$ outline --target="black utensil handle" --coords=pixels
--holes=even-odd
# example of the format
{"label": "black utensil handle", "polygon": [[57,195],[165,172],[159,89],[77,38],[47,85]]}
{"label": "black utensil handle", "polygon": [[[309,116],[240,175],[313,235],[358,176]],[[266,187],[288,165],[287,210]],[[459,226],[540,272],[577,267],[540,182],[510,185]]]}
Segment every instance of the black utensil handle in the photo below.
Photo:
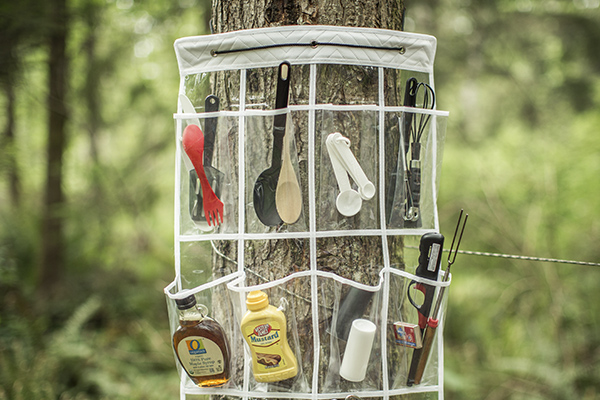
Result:
{"label": "black utensil handle", "polygon": [[197,173],[193,167],[189,172],[189,196],[188,200],[189,204],[189,212],[192,220],[197,222],[204,221],[204,213],[202,197],[202,193],[199,189],[200,184],[199,183]]}
{"label": "black utensil handle", "polygon": [[433,232],[425,233],[421,238],[419,248],[420,253],[418,261],[419,263],[415,273],[415,275],[432,280],[438,280],[439,271],[441,263],[444,237],[441,233]]}
{"label": "black utensil handle", "polygon": [[[211,117],[205,119],[204,140],[204,147],[203,166],[211,166],[216,132],[217,123],[218,117]],[[215,95],[208,95],[205,100],[205,112],[214,112],[219,110],[219,98]]]}
{"label": "black utensil handle", "polygon": [[[289,88],[291,69],[290,63],[287,61],[283,61],[279,66],[278,73],[278,77],[276,93],[275,109],[282,109],[288,107]],[[274,116],[273,141],[273,149],[271,167],[279,167],[281,164],[281,160],[283,144],[283,138],[285,134],[286,118],[286,113],[280,114]]]}
{"label": "black utensil handle", "polygon": [[[430,280],[437,281],[441,264],[442,252],[444,237],[440,233],[434,232],[425,233],[421,238],[419,248],[420,253],[418,261],[418,265],[415,274],[416,276]],[[423,330],[429,316],[435,293],[435,287],[427,284],[411,281],[409,284],[408,296],[410,303],[419,311],[419,325]],[[423,293],[423,303],[419,305],[412,299],[410,288],[415,284],[415,288]]]}
{"label": "black utensil handle", "polygon": [[408,203],[410,207],[416,208],[420,208],[421,183],[421,170],[420,166],[411,166],[410,168],[409,181],[410,195]]}
{"label": "black utensil handle", "polygon": [[337,317],[335,331],[333,332],[336,337],[345,341],[347,340],[351,329],[352,323],[355,319],[362,318],[375,293],[354,287],[350,287],[344,298],[341,300]]}
{"label": "black utensil handle", "polygon": [[288,61],[283,61],[279,66],[278,72],[278,76],[277,89],[276,96],[275,109],[279,109],[287,107],[288,104],[289,88],[291,65]]}
{"label": "black utensil handle", "polygon": [[[415,274],[416,276],[436,281],[438,280],[441,263],[444,238],[442,234],[435,232],[431,232],[424,234],[421,238],[419,248],[420,253],[418,261],[418,265]],[[419,312],[426,321],[429,315],[435,291],[435,287],[425,284],[417,284],[417,289],[423,292],[424,298],[423,304],[419,305],[415,304],[410,295],[410,290],[408,293],[409,299],[411,303]],[[412,281],[409,287],[416,282]]]}
{"label": "black utensil handle", "polygon": [[[419,84],[417,79],[413,77],[407,80],[406,85],[404,99],[404,107],[415,107],[416,103],[416,98],[418,86]],[[414,114],[409,112],[410,113],[405,113],[404,124],[403,128],[404,130],[403,134],[404,138],[404,149],[406,153],[408,152],[410,140],[411,132],[410,132],[412,121],[414,117]]]}

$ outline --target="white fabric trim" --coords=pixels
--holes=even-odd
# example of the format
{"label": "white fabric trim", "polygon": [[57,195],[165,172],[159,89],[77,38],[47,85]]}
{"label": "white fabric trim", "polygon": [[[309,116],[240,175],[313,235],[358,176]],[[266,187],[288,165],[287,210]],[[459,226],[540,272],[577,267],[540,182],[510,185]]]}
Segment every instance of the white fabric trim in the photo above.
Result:
{"label": "white fabric trim", "polygon": [[[410,70],[428,73],[432,73],[436,47],[436,38],[432,36],[383,29],[312,25],[274,27],[230,32],[210,35],[187,37],[176,40],[174,46],[181,76],[198,73],[249,68],[269,67],[278,65],[282,60],[287,59],[293,64],[330,64],[367,65]],[[315,40],[319,42],[338,43],[363,46],[405,48],[403,55],[398,51],[367,49],[356,47],[316,46],[316,48],[308,46],[304,47],[290,46],[238,52],[213,56],[210,52],[260,47],[277,44],[310,43]]]}

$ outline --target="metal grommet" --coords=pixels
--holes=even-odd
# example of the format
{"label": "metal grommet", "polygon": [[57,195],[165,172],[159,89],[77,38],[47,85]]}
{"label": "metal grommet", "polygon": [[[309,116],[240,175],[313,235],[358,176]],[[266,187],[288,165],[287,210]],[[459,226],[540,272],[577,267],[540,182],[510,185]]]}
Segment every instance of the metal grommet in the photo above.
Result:
{"label": "metal grommet", "polygon": [[405,54],[406,50],[404,46],[403,46],[399,48],[399,53],[401,54]]}
{"label": "metal grommet", "polygon": [[216,57],[218,54],[216,50],[211,50],[210,53],[212,57]]}
{"label": "metal grommet", "polygon": [[312,40],[310,43],[310,44],[312,48],[316,48],[318,46],[318,42],[316,40]]}

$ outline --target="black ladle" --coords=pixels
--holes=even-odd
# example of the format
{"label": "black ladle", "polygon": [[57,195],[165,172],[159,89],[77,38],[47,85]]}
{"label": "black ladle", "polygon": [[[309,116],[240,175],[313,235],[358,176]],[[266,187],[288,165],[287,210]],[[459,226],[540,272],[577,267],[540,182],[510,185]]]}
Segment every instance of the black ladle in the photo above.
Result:
{"label": "black ladle", "polygon": [[[283,140],[285,134],[286,118],[286,113],[275,115],[274,119],[273,138],[273,148],[272,153],[271,166],[260,174],[256,180],[253,192],[253,202],[256,213],[260,221],[267,226],[277,226],[283,222],[277,211],[276,206],[276,191],[281,168]],[[275,109],[281,109],[287,107],[288,103],[290,74],[290,62],[284,61],[279,65],[276,98]]]}

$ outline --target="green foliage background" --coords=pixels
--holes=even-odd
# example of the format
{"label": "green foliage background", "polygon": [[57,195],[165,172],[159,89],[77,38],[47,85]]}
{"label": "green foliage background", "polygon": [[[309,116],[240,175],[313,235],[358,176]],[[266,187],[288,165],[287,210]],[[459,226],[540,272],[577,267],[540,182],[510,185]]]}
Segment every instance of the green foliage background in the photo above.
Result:
{"label": "green foliage background", "polygon": [[[69,45],[69,143],[65,158],[67,264],[59,295],[48,301],[39,296],[38,266],[47,115],[46,50],[44,46],[44,11],[31,0],[0,6],[3,34],[15,44],[10,51],[16,58],[3,57],[2,67],[11,69],[16,89],[16,139],[10,146],[2,139],[0,157],[0,399],[170,399],[178,397],[178,380],[170,347],[166,310],[162,290],[173,277],[173,133],[178,75],[172,44],[177,37],[207,33],[208,1],[72,0]],[[551,1],[533,0],[409,0],[405,30],[431,34],[439,38],[435,77],[439,108],[450,112],[439,199],[442,233],[451,237],[458,212],[463,207],[470,215],[462,249],[598,262],[600,258],[600,186],[597,181],[600,171],[600,13],[598,0]],[[458,255],[450,292],[446,333],[446,399],[594,399],[600,397],[600,294],[600,269],[591,267]],[[20,176],[21,194],[18,204],[11,204],[7,175],[13,170]],[[0,97],[0,124],[5,124],[7,97]],[[7,162],[9,154],[15,157],[16,167]],[[93,58],[85,56],[94,42]]]}

